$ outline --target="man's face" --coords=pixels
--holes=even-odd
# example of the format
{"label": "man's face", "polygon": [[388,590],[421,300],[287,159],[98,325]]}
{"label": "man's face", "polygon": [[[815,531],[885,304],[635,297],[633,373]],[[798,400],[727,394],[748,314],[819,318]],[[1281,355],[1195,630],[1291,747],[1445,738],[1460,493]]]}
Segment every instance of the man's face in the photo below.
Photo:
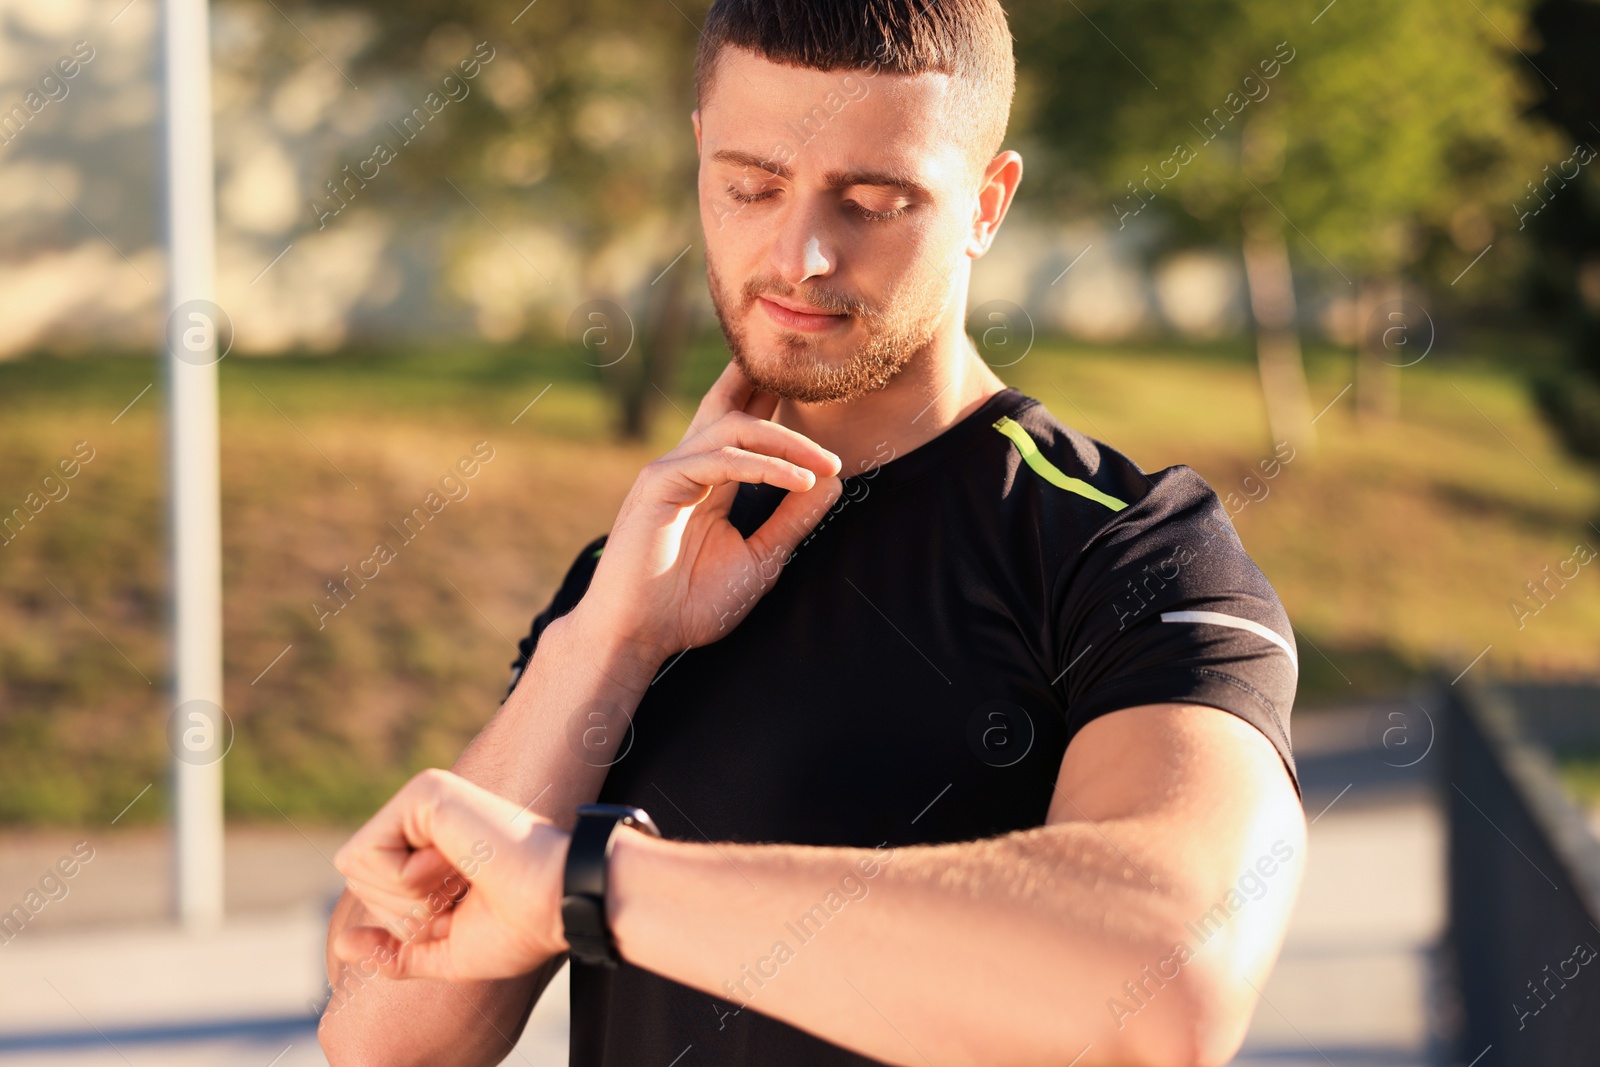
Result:
{"label": "man's face", "polygon": [[942,74],[903,75],[852,69],[824,72],[775,64],[742,48],[724,47],[709,100],[694,116],[700,151],[699,196],[712,300],[735,361],[758,388],[804,402],[843,402],[882,387],[930,342],[951,308],[973,221],[975,191],[964,141],[952,134],[947,107],[951,79]]}

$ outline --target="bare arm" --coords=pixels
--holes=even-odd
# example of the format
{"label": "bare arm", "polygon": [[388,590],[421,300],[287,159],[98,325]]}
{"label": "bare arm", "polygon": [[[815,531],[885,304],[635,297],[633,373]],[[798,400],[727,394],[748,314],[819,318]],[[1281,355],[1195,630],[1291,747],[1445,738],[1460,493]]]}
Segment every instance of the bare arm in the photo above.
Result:
{"label": "bare arm", "polygon": [[[575,807],[598,797],[614,750],[652,677],[670,653],[715,642],[775,583],[782,560],[810,531],[840,492],[838,457],[798,433],[768,421],[777,399],[755,391],[732,362],[703,400],[679,446],[641,472],[620,509],[587,592],[574,611],[547,626],[516,689],[453,767],[459,776],[518,806],[512,831],[539,824],[571,828]],[[541,958],[532,973],[489,981],[454,978],[403,983],[384,977],[383,958],[366,953],[342,956],[335,951],[342,934],[383,924],[408,941],[451,908],[447,897],[424,898],[401,914],[380,915],[346,891],[330,921],[326,960],[333,994],[318,1034],[333,1067],[362,1065],[468,1067],[497,1063],[510,1053],[534,1003],[565,957]],[[768,483],[790,490],[773,515],[747,539],[727,521],[728,511],[739,483]],[[461,856],[431,853],[414,874],[440,879]]]}
{"label": "bare arm", "polygon": [[[663,840],[624,830],[613,841],[607,912],[621,952],[631,963],[893,1064],[1000,1067],[1072,1063],[1080,1067],[1200,1067],[1228,1062],[1244,1038],[1258,990],[1277,956],[1304,867],[1305,821],[1291,782],[1266,737],[1228,712],[1203,706],[1164,704],[1128,709],[1092,721],[1069,746],[1046,825],[985,840],[885,850]],[[569,833],[541,819],[513,829],[511,803],[443,771],[419,774],[341,849],[336,861],[357,893],[391,918],[438,885],[427,857],[464,854],[473,841],[493,841],[494,859],[464,873],[473,885],[445,928],[403,944],[378,927],[349,930],[338,946],[345,959],[384,945],[393,951],[384,971],[396,977],[512,975],[540,968],[566,950],[559,914],[561,868]]]}
{"label": "bare arm", "polygon": [[631,962],[750,1010],[757,1010],[874,1058],[910,1067],[1056,1064],[1185,1067],[1228,1062],[1242,1042],[1259,988],[1276,957],[1304,867],[1304,815],[1276,751],[1255,728],[1219,709],[1172,704],[1128,709],[1090,722],[1069,747],[1046,826],[980,841],[884,850],[662,841],[633,831],[618,835],[608,906],[621,953]]}
{"label": "bare arm", "polygon": [[[582,743],[585,714],[599,706],[620,708],[631,715],[656,666],[618,649],[607,651],[603,642],[588,631],[580,609],[549,624],[513,693],[452,767],[457,774],[569,830],[576,805],[594,801],[607,773],[602,746],[591,740],[592,760],[578,759],[570,743]],[[345,963],[333,953],[334,940],[345,927],[371,925],[378,920],[347,890],[338,902],[330,926],[326,961],[333,992],[319,1028],[319,1038],[332,1064],[380,1064],[474,1065],[498,1062],[511,1052],[534,1003],[566,957],[558,955],[529,975],[493,981],[441,980],[398,982],[383,978],[374,960]]]}

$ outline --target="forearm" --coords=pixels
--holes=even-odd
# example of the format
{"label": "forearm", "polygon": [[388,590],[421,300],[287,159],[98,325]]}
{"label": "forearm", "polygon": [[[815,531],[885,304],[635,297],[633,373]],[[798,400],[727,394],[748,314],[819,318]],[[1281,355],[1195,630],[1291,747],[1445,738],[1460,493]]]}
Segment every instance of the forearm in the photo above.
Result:
{"label": "forearm", "polygon": [[[1204,891],[1178,873],[1143,859],[1144,878],[1091,824],[1069,822],[973,843],[899,848],[886,857],[869,849],[688,843],[621,834],[612,859],[612,920],[622,955],[637,965],[890,1063],[955,1065],[1183,1063],[1196,1058],[1193,1023],[1205,985],[1197,973],[1218,961],[1190,963],[1156,993],[1135,1024],[1120,1028],[1106,1006],[1128,980],[1149,984],[1147,968],[1168,957]],[[1125,825],[1116,832],[1127,848],[1137,829]]]}
{"label": "forearm", "polygon": [[[575,612],[549,624],[513,693],[452,767],[458,774],[568,829],[577,805],[597,798],[608,764],[655,669],[648,659],[607,646]],[[318,1035],[334,1067],[358,1064],[474,1065],[499,1062],[512,1048],[532,1005],[560,965],[559,957],[530,975],[498,981],[389,980],[377,974],[376,961],[352,965],[336,958],[331,946],[342,929],[376,922],[347,891],[336,908],[330,924],[327,961],[332,992]]]}
{"label": "forearm", "polygon": [[576,805],[594,802],[624,741],[631,718],[661,661],[659,657],[617,644],[588,619],[581,604],[573,613],[553,621],[546,629],[526,670],[510,697],[450,769],[568,830],[574,825]]}
{"label": "forearm", "polygon": [[535,1002],[565,959],[559,955],[534,971],[514,979],[483,981],[429,979],[391,980],[378,973],[377,957],[349,965],[333,957],[332,938],[345,927],[381,924],[348,890],[340,897],[333,914],[327,959],[332,989],[318,1026],[318,1039],[332,1067],[473,1067],[499,1063],[512,1051]]}

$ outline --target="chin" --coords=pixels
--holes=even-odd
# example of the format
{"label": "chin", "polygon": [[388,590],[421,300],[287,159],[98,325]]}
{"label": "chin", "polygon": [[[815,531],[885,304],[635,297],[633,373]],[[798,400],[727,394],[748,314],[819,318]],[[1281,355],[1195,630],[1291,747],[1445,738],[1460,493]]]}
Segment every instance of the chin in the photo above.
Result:
{"label": "chin", "polygon": [[792,338],[782,338],[771,348],[765,349],[766,355],[753,361],[739,348],[734,349],[733,357],[750,380],[761,390],[794,402],[817,404],[828,403],[847,403],[881,389],[888,384],[903,363],[892,363],[859,354],[829,360],[816,354],[813,348],[802,343],[797,350]]}

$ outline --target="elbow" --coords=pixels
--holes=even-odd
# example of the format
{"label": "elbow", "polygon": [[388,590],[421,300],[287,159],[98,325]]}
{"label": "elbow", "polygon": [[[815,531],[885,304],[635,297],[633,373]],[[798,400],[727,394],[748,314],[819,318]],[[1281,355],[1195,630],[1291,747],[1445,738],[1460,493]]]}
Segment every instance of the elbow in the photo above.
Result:
{"label": "elbow", "polygon": [[1216,905],[1204,914],[1194,904],[1183,908],[1181,914],[1203,914],[1204,919],[1167,930],[1171,953],[1143,972],[1155,988],[1141,980],[1133,991],[1143,995],[1144,1002],[1134,1001],[1118,1020],[1118,1035],[1139,1045],[1126,1060],[1141,1067],[1219,1067],[1232,1061],[1245,1041],[1260,995],[1281,950],[1297,885],[1289,885],[1285,891],[1228,924]]}
{"label": "elbow", "polygon": [[1136,1060],[1140,1067],[1220,1067],[1233,1061],[1242,1045],[1250,1025],[1256,997],[1255,991],[1238,970],[1217,964],[1227,962],[1196,960],[1184,969],[1159,1028],[1159,1039]]}
{"label": "elbow", "polygon": [[348,1025],[340,1025],[335,1016],[325,1014],[319,1023],[317,1032],[318,1042],[330,1067],[399,1067],[418,1061],[409,1061],[389,1050],[381,1050],[375,1047],[376,1042],[362,1039],[361,1035],[352,1033]]}
{"label": "elbow", "polygon": [[1185,954],[1177,974],[1158,976],[1148,967],[1144,980],[1125,996],[1109,1003],[1114,1020],[1095,1042],[1096,1063],[1124,1067],[1220,1067],[1232,1061],[1243,1044],[1253,1013],[1256,995],[1245,973],[1217,944],[1191,957]]}
{"label": "elbow", "polygon": [[1234,983],[1237,987],[1209,989],[1195,994],[1183,1014],[1174,1051],[1176,1055],[1164,1062],[1160,1067],[1220,1067],[1232,1062],[1242,1045],[1250,1024],[1253,1007],[1251,998],[1240,993],[1250,994],[1249,988],[1241,983]]}
{"label": "elbow", "polygon": [[375,1061],[362,1053],[359,1046],[341,1037],[335,1029],[328,1026],[326,1019],[318,1028],[318,1042],[330,1067],[371,1067]]}
{"label": "elbow", "polygon": [[[426,1051],[413,1044],[409,1045],[393,1040],[393,1023],[385,1025],[381,1019],[363,1018],[359,1012],[351,1007],[352,989],[346,982],[335,988],[318,1022],[317,1039],[329,1067],[427,1067]],[[434,1061],[433,1067],[438,1067],[439,1061]]]}
{"label": "elbow", "polygon": [[415,1050],[403,1050],[392,1047],[392,1043],[351,1033],[349,1029],[329,1025],[326,1019],[318,1028],[318,1041],[329,1067],[427,1067],[431,1064],[435,1067],[442,1061],[417,1058]]}

